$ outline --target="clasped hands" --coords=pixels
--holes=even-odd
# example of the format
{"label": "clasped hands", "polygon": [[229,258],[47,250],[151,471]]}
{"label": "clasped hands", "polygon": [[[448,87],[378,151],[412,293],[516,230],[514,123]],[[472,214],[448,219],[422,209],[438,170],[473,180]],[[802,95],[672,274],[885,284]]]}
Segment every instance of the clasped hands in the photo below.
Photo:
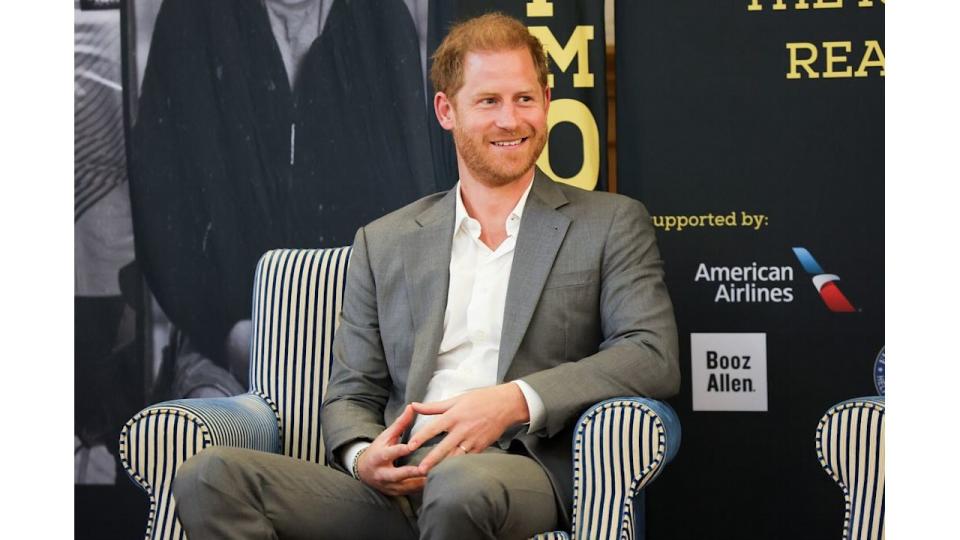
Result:
{"label": "clasped hands", "polygon": [[[428,472],[445,458],[468,453],[479,453],[499,439],[509,427],[529,421],[528,407],[522,392],[517,384],[508,383],[470,391],[450,399],[429,403],[413,403],[406,406],[402,414],[373,441],[358,458],[357,468],[361,481],[387,495],[393,496],[414,493],[423,489]],[[424,458],[418,465],[394,466],[395,461],[412,453],[423,444],[441,433],[447,434]],[[406,443],[398,442],[405,430],[412,425],[416,414],[435,416],[434,420],[423,427]]]}

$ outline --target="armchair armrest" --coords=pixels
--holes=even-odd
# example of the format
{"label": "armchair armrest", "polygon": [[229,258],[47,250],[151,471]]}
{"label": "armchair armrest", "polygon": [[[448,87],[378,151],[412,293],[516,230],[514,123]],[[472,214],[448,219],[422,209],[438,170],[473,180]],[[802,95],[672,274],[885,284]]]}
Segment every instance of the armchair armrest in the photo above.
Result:
{"label": "armchair armrest", "polygon": [[185,461],[205,448],[212,445],[240,447],[276,453],[280,450],[280,427],[275,405],[265,396],[250,393],[227,398],[193,399],[175,400],[152,405],[137,414],[127,422],[120,434],[119,451],[122,464],[132,479],[146,491],[151,501],[145,538],[181,538],[179,523],[175,516],[175,503],[172,496],[172,486],[176,471]]}
{"label": "armchair armrest", "polygon": [[674,410],[666,403],[650,399],[637,397],[621,397],[603,401],[590,408],[581,416],[576,428],[574,443],[574,477],[573,538],[634,538],[634,530],[644,530],[640,523],[643,518],[641,491],[660,474],[667,463],[673,459],[679,449],[681,437],[680,422]]}

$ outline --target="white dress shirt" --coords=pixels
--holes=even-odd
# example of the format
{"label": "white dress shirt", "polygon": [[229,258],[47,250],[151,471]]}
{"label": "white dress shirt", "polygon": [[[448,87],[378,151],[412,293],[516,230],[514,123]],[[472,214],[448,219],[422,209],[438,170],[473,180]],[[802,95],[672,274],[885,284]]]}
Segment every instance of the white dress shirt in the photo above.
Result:
{"label": "white dress shirt", "polygon": [[[531,182],[505,221],[507,238],[493,251],[480,240],[481,228],[480,222],[469,216],[463,203],[459,182],[456,187],[456,210],[449,273],[449,284],[442,339],[439,349],[436,369],[428,384],[423,402],[427,403],[449,399],[470,390],[496,385],[500,342],[507,290],[517,237],[525,204],[532,186]],[[518,385],[525,397],[530,419],[527,431],[534,432],[541,428],[544,421],[544,405],[538,394],[525,382],[519,379],[512,382]],[[370,443],[358,442],[346,447],[341,456],[344,467],[350,470],[357,454]],[[418,415],[411,433],[416,433],[436,418],[430,415]]]}

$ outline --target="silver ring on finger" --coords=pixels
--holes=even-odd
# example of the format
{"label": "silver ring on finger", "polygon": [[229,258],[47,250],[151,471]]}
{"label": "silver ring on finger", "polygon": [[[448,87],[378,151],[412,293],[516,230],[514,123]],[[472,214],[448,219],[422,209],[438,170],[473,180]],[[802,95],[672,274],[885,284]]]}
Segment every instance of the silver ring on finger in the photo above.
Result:
{"label": "silver ring on finger", "polygon": [[458,448],[464,452],[465,454],[469,453],[469,449],[463,446],[463,444],[457,444]]}

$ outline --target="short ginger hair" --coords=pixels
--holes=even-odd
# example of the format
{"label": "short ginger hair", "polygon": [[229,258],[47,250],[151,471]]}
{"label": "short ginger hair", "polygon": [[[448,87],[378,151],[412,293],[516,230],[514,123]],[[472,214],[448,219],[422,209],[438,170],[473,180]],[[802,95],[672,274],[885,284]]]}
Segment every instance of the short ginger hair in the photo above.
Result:
{"label": "short ginger hair", "polygon": [[464,60],[467,52],[491,52],[521,49],[525,48],[530,52],[541,88],[547,89],[548,73],[547,56],[539,39],[532,35],[524,24],[516,19],[498,12],[493,12],[455,24],[431,57],[433,61],[430,71],[430,78],[435,91],[442,92],[452,99],[463,85]]}

